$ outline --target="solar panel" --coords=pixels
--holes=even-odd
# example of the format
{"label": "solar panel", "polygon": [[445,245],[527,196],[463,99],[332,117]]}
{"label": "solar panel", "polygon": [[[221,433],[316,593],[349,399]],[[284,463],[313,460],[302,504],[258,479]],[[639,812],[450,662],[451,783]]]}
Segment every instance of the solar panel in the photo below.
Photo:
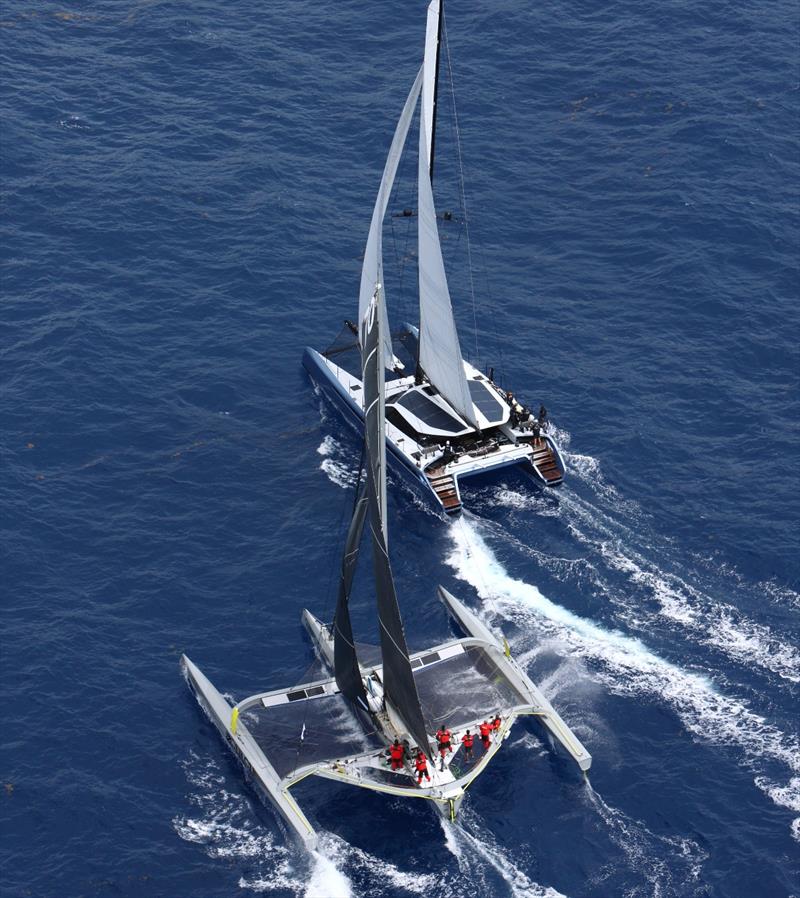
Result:
{"label": "solar panel", "polygon": [[408,392],[394,403],[397,406],[404,408],[433,430],[454,434],[462,433],[465,429],[465,425],[446,411],[429,397],[416,390]]}
{"label": "solar panel", "polygon": [[505,410],[498,398],[485,383],[472,380],[468,381],[471,398],[474,404],[487,420],[492,423],[501,423],[505,417]]}

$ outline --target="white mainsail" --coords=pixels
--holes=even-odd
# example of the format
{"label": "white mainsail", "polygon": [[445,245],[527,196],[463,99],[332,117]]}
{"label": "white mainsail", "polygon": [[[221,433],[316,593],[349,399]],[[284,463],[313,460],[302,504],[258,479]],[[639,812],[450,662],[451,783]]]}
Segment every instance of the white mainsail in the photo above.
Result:
{"label": "white mainsail", "polygon": [[[373,213],[362,269],[359,298],[359,322],[363,321],[378,284],[383,284],[382,235],[383,221],[386,213],[399,162],[406,140],[423,81],[423,73],[421,68],[409,94],[397,125],[384,170]],[[398,363],[393,354],[391,337],[385,303],[380,303],[380,311],[384,350],[384,360],[387,367],[393,367]]]}
{"label": "white mainsail", "polygon": [[[418,188],[418,245],[420,310],[419,353],[420,366],[431,382],[464,419],[475,428],[479,429],[465,373],[442,256],[430,177],[429,138],[426,127],[421,127],[419,145]],[[433,96],[433,88],[428,83],[428,77],[435,78],[435,65],[428,66],[430,51],[435,53],[435,46],[426,41],[426,55],[423,67],[425,78],[422,93],[422,123],[428,122],[428,98]]]}

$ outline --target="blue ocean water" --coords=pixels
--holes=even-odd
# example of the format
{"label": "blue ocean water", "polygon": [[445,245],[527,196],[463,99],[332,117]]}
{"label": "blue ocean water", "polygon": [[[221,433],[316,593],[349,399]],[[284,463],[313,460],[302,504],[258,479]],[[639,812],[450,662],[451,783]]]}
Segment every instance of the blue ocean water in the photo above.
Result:
{"label": "blue ocean water", "polygon": [[[2,311],[0,418],[2,425],[2,894],[12,896],[406,896],[800,896],[800,521],[798,391],[800,198],[798,10],[795,3],[552,4],[450,2],[446,13],[471,233],[476,304],[471,303],[463,215],[442,231],[465,352],[531,403],[546,402],[568,456],[569,478],[558,492],[540,492],[513,472],[464,489],[467,511],[459,521],[441,521],[397,481],[389,488],[393,562],[410,643],[419,647],[450,632],[431,585],[440,581],[509,635],[515,654],[575,728],[595,758],[588,785],[535,727],[523,727],[471,791],[456,828],[408,803],[325,785],[301,787],[299,798],[324,835],[319,853],[308,858],[285,839],[274,814],[255,797],[178,673],[184,650],[232,697],[297,681],[313,658],[299,621],[303,606],[328,618],[359,443],[317,393],[299,364],[304,344],[324,348],[353,311],[369,217],[393,126],[421,57],[425,3],[101,3],[6,5],[2,13]],[[453,118],[442,115],[440,206],[456,206]],[[397,314],[413,315],[413,270],[388,295]],[[386,258],[403,271],[411,251],[398,222]],[[370,631],[365,585],[355,626]]]}

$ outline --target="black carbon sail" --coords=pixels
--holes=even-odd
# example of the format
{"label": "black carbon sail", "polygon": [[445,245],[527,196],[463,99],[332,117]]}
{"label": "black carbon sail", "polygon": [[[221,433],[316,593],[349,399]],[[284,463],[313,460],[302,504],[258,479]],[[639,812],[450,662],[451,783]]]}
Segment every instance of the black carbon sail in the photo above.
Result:
{"label": "black carbon sail", "polygon": [[367,474],[366,480],[371,532],[383,669],[383,682],[385,697],[402,718],[415,742],[427,755],[432,756],[419,698],[410,663],[388,555],[386,527],[386,490],[384,414],[384,386],[380,305],[382,286],[378,284],[361,325],[361,334]]}
{"label": "black carbon sail", "polygon": [[337,686],[344,696],[368,710],[367,700],[361,675],[354,641],[349,610],[349,598],[356,567],[368,503],[366,486],[366,482],[361,482],[347,536],[342,561],[338,597],[333,629],[334,633],[334,669]]}

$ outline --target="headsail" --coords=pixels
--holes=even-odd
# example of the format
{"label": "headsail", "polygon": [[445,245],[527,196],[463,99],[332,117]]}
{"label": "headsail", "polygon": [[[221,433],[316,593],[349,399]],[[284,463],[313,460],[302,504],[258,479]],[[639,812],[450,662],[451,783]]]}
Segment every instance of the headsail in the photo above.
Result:
{"label": "headsail", "polygon": [[389,560],[386,526],[386,488],[383,366],[382,362],[381,305],[382,286],[378,284],[361,325],[361,333],[367,472],[367,487],[381,646],[383,665],[383,682],[385,697],[397,711],[420,748],[430,755],[428,736],[412,671]]}
{"label": "headsail", "polygon": [[[422,85],[423,77],[421,69],[409,94],[397,125],[384,170],[374,209],[362,267],[359,300],[359,321],[363,321],[375,290],[376,284],[383,283],[382,238],[382,228],[399,161],[404,147]],[[394,360],[390,331],[385,303],[381,303],[382,329],[384,344],[384,357],[388,365],[392,365]]]}
{"label": "headsail", "polygon": [[[428,144],[425,127],[420,129],[418,179],[418,240],[420,309],[419,364],[431,382],[464,419],[475,428],[479,427],[475,414],[464,369],[442,255],[429,171]],[[422,121],[426,123],[428,114],[427,101],[429,84],[425,83],[422,93]],[[427,78],[428,70],[426,45],[426,61],[423,68]]]}
{"label": "headsail", "polygon": [[349,598],[358,557],[367,508],[366,482],[362,482],[359,489],[346,541],[342,562],[338,597],[333,629],[334,633],[334,670],[337,686],[345,697],[359,704],[367,711],[368,706],[355,647],[349,610]]}
{"label": "headsail", "polygon": [[431,180],[433,179],[433,170],[435,143],[436,119],[436,111],[438,96],[438,74],[442,27],[442,0],[432,0],[428,6],[424,63],[424,87],[425,97],[424,102],[425,112],[423,120],[426,137],[429,173]]}

